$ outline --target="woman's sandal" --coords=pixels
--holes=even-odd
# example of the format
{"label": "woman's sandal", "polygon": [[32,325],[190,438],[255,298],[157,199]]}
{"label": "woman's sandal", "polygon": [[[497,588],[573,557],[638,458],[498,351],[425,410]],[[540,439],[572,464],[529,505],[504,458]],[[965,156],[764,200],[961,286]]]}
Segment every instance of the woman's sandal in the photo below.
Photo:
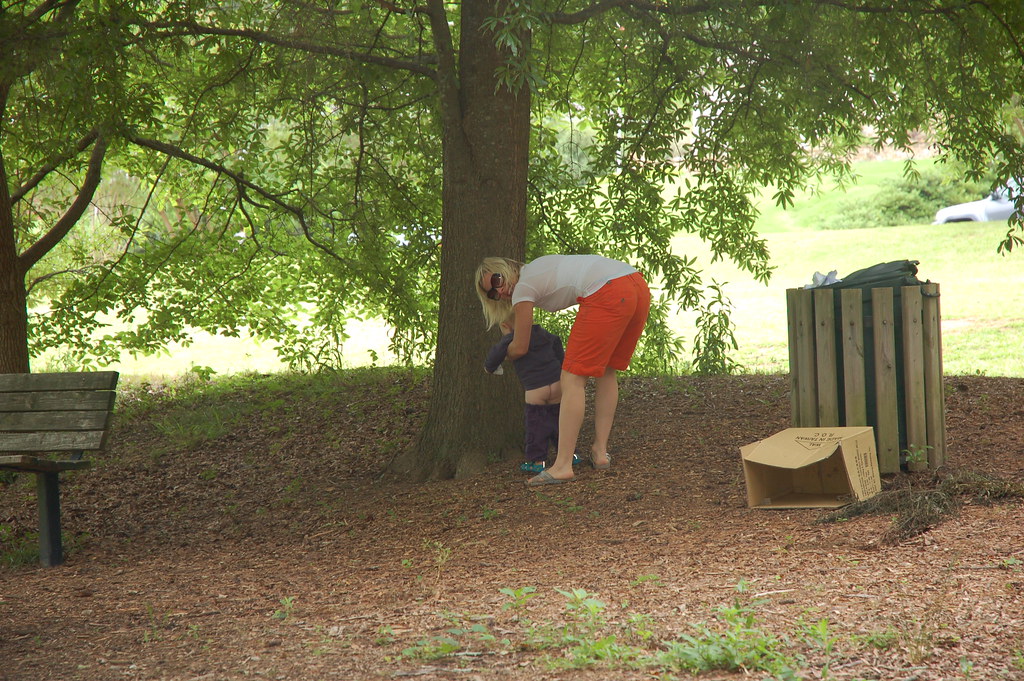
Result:
{"label": "woman's sandal", "polygon": [[546,469],[538,475],[526,481],[526,485],[530,487],[564,484],[575,480],[575,478],[564,479],[554,478]]}
{"label": "woman's sandal", "polygon": [[591,464],[594,469],[599,470],[606,470],[610,468],[611,464],[611,458],[612,458],[610,454],[606,454],[607,460],[604,464],[598,464],[591,458]]}

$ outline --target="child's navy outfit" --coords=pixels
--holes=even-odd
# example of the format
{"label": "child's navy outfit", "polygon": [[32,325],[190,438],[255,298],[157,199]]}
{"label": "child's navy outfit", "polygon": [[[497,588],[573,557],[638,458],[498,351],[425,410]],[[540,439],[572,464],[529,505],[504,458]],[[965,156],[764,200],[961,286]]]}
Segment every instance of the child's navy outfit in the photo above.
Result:
{"label": "child's navy outfit", "polygon": [[[547,386],[560,380],[564,349],[560,337],[549,332],[538,324],[534,324],[531,331],[529,351],[513,362],[517,375],[525,391]],[[525,404],[525,458],[531,462],[540,463],[546,461],[550,443],[557,447],[558,433],[559,404],[537,405]],[[507,333],[490,350],[485,361],[485,369],[490,373],[494,373],[506,358],[508,346],[513,338],[513,333]]]}

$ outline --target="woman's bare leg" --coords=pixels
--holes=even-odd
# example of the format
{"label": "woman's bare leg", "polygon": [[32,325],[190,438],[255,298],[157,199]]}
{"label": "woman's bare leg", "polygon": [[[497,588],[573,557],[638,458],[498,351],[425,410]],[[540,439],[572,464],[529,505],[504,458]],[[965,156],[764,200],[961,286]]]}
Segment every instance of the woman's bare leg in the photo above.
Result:
{"label": "woman's bare leg", "polygon": [[609,462],[608,455],[608,445],[618,401],[617,371],[608,367],[604,375],[596,379],[595,412],[595,436],[592,448],[592,461],[597,466],[604,466]]}
{"label": "woman's bare leg", "polygon": [[558,449],[555,463],[546,471],[553,477],[561,479],[573,478],[572,461],[585,413],[585,392],[587,377],[575,375],[563,370],[561,376],[561,404],[559,416],[559,428]]}

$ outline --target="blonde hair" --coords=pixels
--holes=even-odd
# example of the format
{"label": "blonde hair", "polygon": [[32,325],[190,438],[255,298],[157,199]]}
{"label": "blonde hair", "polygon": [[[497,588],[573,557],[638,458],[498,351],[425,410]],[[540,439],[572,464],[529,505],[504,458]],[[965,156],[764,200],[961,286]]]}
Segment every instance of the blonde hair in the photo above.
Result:
{"label": "blonde hair", "polygon": [[487,329],[490,329],[504,321],[508,320],[512,315],[512,309],[511,302],[507,300],[492,300],[487,297],[488,289],[482,288],[480,283],[485,273],[500,273],[506,281],[514,284],[518,282],[520,269],[524,263],[501,257],[488,257],[483,260],[476,270],[474,288],[481,303]]}

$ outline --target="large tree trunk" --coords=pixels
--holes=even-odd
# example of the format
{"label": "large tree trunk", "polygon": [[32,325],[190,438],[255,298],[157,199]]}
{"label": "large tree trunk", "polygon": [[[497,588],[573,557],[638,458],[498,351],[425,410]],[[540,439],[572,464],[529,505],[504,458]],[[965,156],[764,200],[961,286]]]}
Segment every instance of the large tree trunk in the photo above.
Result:
{"label": "large tree trunk", "polygon": [[2,153],[0,153],[0,373],[27,373],[29,369],[29,359],[27,345],[27,317],[25,283],[25,273],[18,256],[14,228],[12,202]]}
{"label": "large tree trunk", "polygon": [[[27,318],[24,279],[16,258],[11,258],[8,249],[0,247],[0,373],[27,373],[30,369],[27,340]],[[0,230],[6,231],[6,227],[0,225]]]}
{"label": "large tree trunk", "polygon": [[393,471],[415,479],[465,477],[481,471],[490,459],[521,452],[523,441],[523,391],[512,371],[500,377],[486,374],[482,365],[487,350],[500,336],[496,331],[486,332],[472,276],[483,256],[501,256],[522,259],[525,248],[527,163],[530,126],[530,101],[528,88],[511,93],[505,86],[496,87],[495,73],[506,57],[495,46],[493,33],[481,29],[482,21],[496,10],[493,2],[470,0],[462,4],[460,59],[456,99],[444,99],[444,178],[438,347],[435,359],[433,387],[426,422],[416,445],[393,463]]}

